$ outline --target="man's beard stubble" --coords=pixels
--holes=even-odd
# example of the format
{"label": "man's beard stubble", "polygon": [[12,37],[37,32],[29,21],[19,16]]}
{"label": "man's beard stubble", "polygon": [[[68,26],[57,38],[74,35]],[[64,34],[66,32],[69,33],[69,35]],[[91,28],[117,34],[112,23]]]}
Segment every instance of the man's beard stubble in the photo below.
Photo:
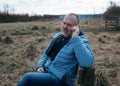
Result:
{"label": "man's beard stubble", "polygon": [[65,28],[62,28],[61,32],[62,31],[64,36],[67,37],[71,37],[72,35],[72,30],[69,30]]}

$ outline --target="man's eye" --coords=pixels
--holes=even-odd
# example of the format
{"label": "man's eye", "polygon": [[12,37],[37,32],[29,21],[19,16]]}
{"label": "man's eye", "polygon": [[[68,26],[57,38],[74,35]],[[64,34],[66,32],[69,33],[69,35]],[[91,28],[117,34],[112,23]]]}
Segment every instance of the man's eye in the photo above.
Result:
{"label": "man's eye", "polygon": [[63,21],[64,26],[66,23],[66,25],[71,27],[72,25],[68,23],[64,22]]}
{"label": "man's eye", "polygon": [[68,26],[73,26],[70,24],[68,24]]}

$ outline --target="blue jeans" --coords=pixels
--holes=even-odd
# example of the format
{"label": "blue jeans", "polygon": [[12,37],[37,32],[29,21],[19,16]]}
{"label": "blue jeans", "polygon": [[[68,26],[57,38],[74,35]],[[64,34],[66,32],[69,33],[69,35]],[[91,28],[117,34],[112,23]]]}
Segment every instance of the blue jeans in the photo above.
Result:
{"label": "blue jeans", "polygon": [[53,74],[49,73],[44,73],[32,72],[28,72],[30,73],[26,73],[18,83],[17,86],[65,86],[67,85],[63,85],[65,84],[55,76]]}

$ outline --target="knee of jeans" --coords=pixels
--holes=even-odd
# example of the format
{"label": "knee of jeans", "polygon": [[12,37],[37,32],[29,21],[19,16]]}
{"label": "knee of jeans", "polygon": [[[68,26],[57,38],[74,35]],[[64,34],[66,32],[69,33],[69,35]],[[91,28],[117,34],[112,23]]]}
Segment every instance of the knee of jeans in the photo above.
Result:
{"label": "knee of jeans", "polygon": [[27,73],[22,77],[27,80],[30,79],[31,75],[31,73]]}
{"label": "knee of jeans", "polygon": [[30,83],[29,79],[31,75],[31,73],[26,73],[26,75],[25,73],[19,82],[18,82],[17,86],[28,86],[29,81]]}

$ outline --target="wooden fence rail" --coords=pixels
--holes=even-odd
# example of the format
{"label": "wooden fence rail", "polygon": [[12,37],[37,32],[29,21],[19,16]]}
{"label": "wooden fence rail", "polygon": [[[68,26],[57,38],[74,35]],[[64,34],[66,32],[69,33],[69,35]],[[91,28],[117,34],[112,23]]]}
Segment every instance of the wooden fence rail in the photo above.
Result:
{"label": "wooden fence rail", "polygon": [[106,31],[107,29],[111,29],[120,30],[120,18],[114,19],[115,18],[111,19],[113,18],[109,19],[106,19],[105,22],[105,27]]}

